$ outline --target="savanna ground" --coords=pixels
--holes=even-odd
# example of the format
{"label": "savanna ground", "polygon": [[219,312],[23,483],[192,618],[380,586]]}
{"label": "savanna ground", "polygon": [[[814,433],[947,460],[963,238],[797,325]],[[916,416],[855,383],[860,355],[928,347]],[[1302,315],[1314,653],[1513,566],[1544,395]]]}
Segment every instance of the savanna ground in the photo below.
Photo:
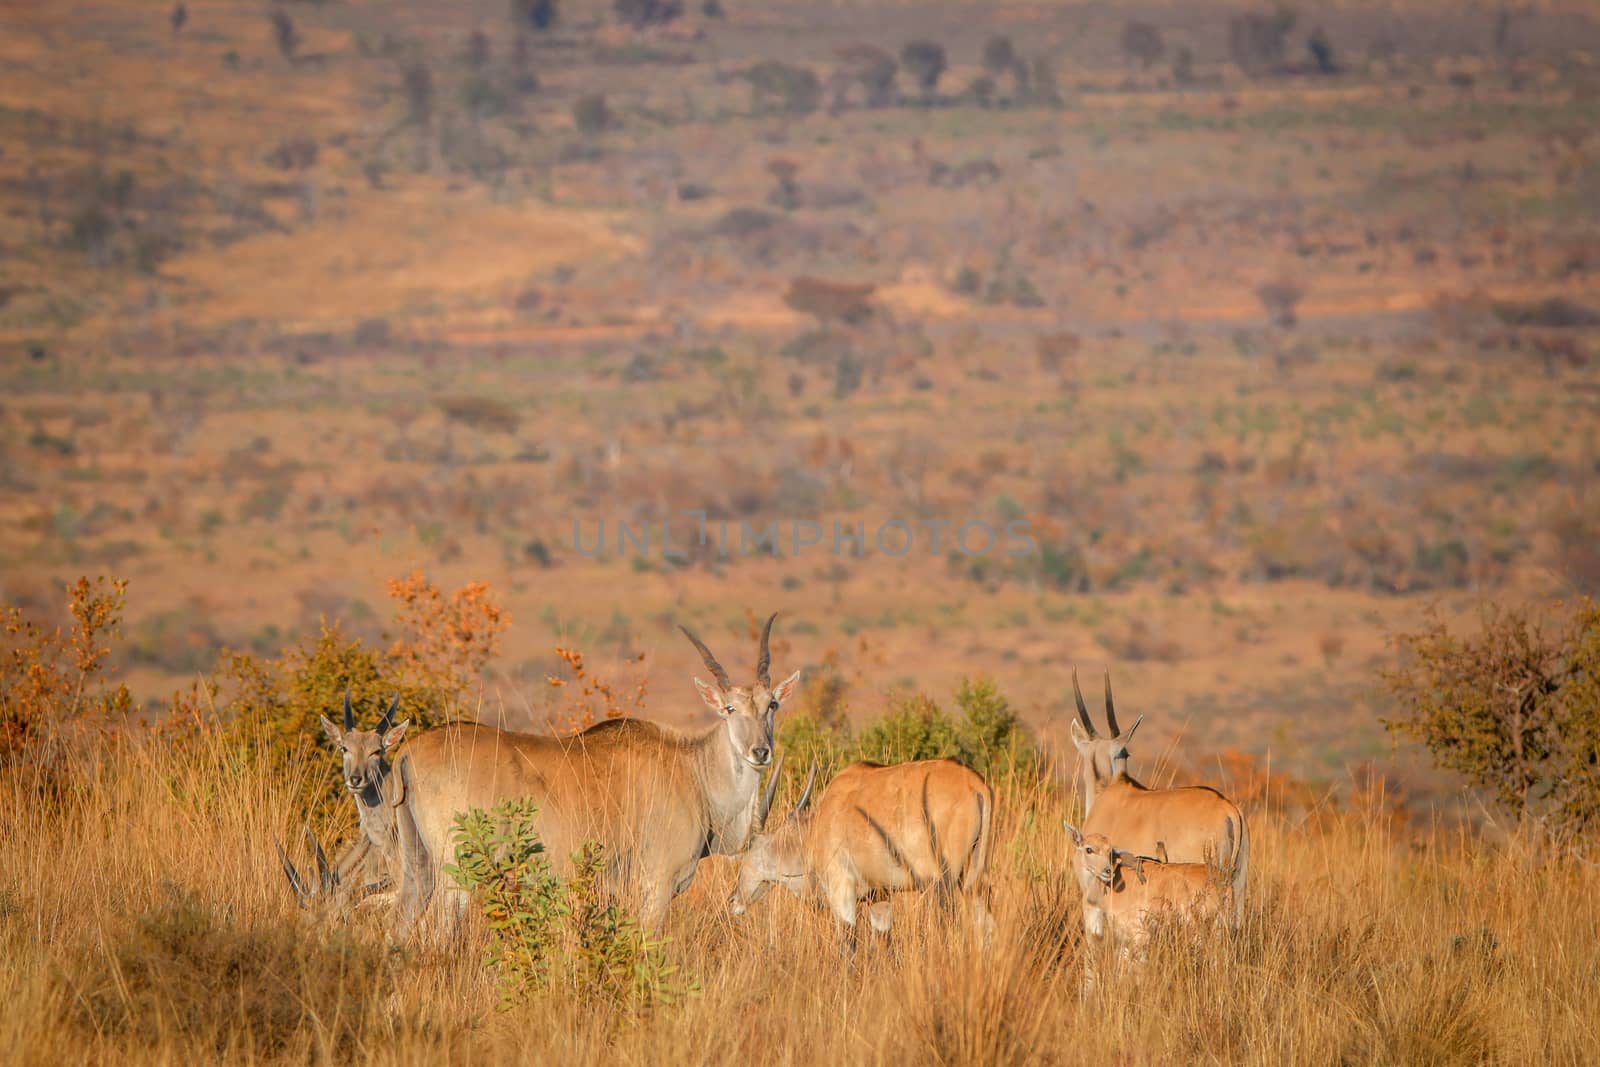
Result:
{"label": "savanna ground", "polygon": [[[854,1059],[1580,1060],[1594,1044],[1593,875],[1492,837],[1448,780],[1384,737],[1376,672],[1428,607],[1469,624],[1483,602],[1535,604],[1600,590],[1596,325],[1600,320],[1600,26],[1583,5],[1331,4],[1301,11],[1281,42],[1239,51],[1226,4],[735,4],[649,31],[618,28],[607,4],[566,3],[542,32],[506,3],[189,4],[176,31],[164,7],[110,0],[8,10],[0,43],[0,382],[0,581],[5,601],[48,623],[64,617],[61,587],[83,573],[127,576],[129,613],[111,662],[152,719],[226,647],[270,657],[334,623],[371,644],[394,635],[383,583],[421,569],[445,587],[486,581],[512,619],[473,706],[518,725],[543,726],[573,669],[553,646],[580,647],[611,680],[648,681],[651,718],[703,721],[688,679],[700,666],[672,624],[688,621],[743,675],[753,619],[779,609],[775,670],[808,669],[807,712],[862,723],[913,689],[944,701],[964,676],[992,675],[1052,752],[1064,749],[1070,668],[1112,667],[1124,718],[1149,711],[1138,752],[1157,780],[1197,773],[1252,794],[1266,767],[1293,775],[1295,800],[1252,797],[1256,886],[1248,927],[1225,952],[1171,947],[1177,974],[1080,1002],[1074,890],[1063,880],[1065,784],[1007,789],[996,890],[1004,920],[993,959],[917,927],[849,974],[832,958],[824,919],[775,896],[742,925],[721,914],[730,868],[711,859],[669,923],[674,955],[703,995],[623,1027],[558,994],[499,1015],[477,958],[384,960],[375,917],[334,947],[296,922],[269,844],[305,819],[304,790],[232,755],[219,734],[173,750],[117,745],[86,761],[9,778],[0,870],[5,1060],[190,1057],[187,1041],[235,1055],[720,1060],[772,1049],[777,1060]],[[821,523],[824,543],[776,555],[616,551],[616,524],[673,521],[676,545],[692,540],[691,509],[738,529]],[[246,1027],[180,976],[274,975]],[[873,72],[917,38],[942,45],[948,67],[926,92],[904,63],[885,97],[870,99]],[[950,528],[1026,521],[1039,553],[952,553]],[[951,523],[937,552],[923,526],[909,552],[870,534],[892,520]],[[865,553],[833,553],[833,523],[869,529]],[[603,523],[612,549],[592,558],[573,544]]]}

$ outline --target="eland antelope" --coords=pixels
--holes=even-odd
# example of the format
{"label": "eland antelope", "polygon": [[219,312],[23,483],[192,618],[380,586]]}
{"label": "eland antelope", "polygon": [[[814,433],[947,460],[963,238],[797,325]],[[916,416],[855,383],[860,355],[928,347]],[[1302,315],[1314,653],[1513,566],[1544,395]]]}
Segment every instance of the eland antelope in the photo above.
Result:
{"label": "eland antelope", "polygon": [[754,684],[737,685],[700,639],[683,627],[715,681],[693,680],[704,702],[720,716],[719,724],[700,733],[684,734],[651,722],[625,718],[606,720],[572,736],[532,735],[465,723],[451,724],[420,735],[407,744],[410,780],[401,788],[403,880],[395,935],[403,940],[435,896],[449,899],[448,912],[463,914],[468,894],[436,875],[452,854],[453,820],[471,808],[489,809],[503,799],[533,799],[539,807],[536,825],[558,877],[571,872],[571,854],[591,839],[606,848],[607,891],[635,904],[643,927],[654,930],[663,922],[670,900],[689,886],[702,856],[741,852],[755,827],[761,774],[773,761],[775,715],[798,683],[799,671],[775,685],[769,677],[771,616],[761,630]]}
{"label": "eland antelope", "polygon": [[[1073,685],[1079,720],[1070,722],[1070,732],[1079,757],[1079,772],[1085,791],[1084,835],[1101,835],[1133,854],[1154,855],[1163,843],[1167,860],[1177,864],[1205,864],[1210,856],[1232,876],[1233,923],[1241,921],[1248,867],[1249,838],[1240,808],[1219,792],[1204,785],[1151,790],[1127,774],[1128,742],[1142,721],[1142,714],[1125,734],[1120,731],[1114,709],[1108,671],[1105,678],[1105,713],[1110,736],[1100,737],[1092,722],[1074,670]],[[1080,870],[1080,885],[1088,892],[1087,876]]]}
{"label": "eland antelope", "polygon": [[[373,731],[356,730],[350,691],[345,691],[342,730],[324,715],[319,718],[324,732],[342,756],[341,780],[357,806],[359,834],[331,868],[315,835],[307,831],[318,862],[319,876],[315,889],[296,870],[280,844],[279,852],[286,874],[302,905],[309,905],[313,896],[330,894],[342,887],[358,887],[362,897],[387,890],[398,884],[399,858],[392,798],[390,752],[403,738],[410,721],[391,722],[400,702],[397,695],[383,713]],[[356,877],[366,871],[365,879]]]}
{"label": "eland antelope", "polygon": [[[730,911],[739,916],[774,883],[800,895],[808,891],[819,894],[838,922],[845,950],[854,952],[859,901],[896,891],[934,889],[947,896],[957,890],[971,897],[979,925],[986,935],[993,925],[979,887],[986,863],[994,805],[992,791],[981,775],[953,759],[932,759],[886,766],[868,762],[851,763],[831,780],[812,813],[806,809],[815,777],[814,766],[793,814],[773,832],[764,830],[772,792],[770,784],[759,814],[762,827],[740,858],[737,885],[729,902]],[[890,901],[879,898],[867,908],[872,930],[887,935],[893,922]]]}
{"label": "eland antelope", "polygon": [[[1098,938],[1107,937],[1123,959],[1139,959],[1145,954],[1153,926],[1167,916],[1186,922],[1215,923],[1227,914],[1226,899],[1232,892],[1232,877],[1227,868],[1211,863],[1170,862],[1115,846],[1104,834],[1081,831],[1069,823],[1063,823],[1073,841],[1085,890],[1084,897],[1084,922],[1086,935]],[[1225,824],[1224,845],[1231,851],[1234,823],[1230,818]]]}

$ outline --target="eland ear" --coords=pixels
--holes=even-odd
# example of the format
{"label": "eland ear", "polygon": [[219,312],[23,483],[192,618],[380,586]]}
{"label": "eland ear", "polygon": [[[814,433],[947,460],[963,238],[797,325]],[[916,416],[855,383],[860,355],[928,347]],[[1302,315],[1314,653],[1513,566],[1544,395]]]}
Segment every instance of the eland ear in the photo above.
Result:
{"label": "eland ear", "polygon": [[717,686],[706,683],[695,677],[693,681],[696,688],[706,705],[716,711],[721,715],[726,715],[726,701],[722,689]]}
{"label": "eland ear", "polygon": [[797,670],[781,682],[771,691],[773,697],[781,704],[789,698],[796,686],[801,676],[801,672]]}
{"label": "eland ear", "polygon": [[383,745],[386,750],[397,746],[403,739],[409,725],[409,718],[392,727],[383,737]]}
{"label": "eland ear", "polygon": [[1063,819],[1063,825],[1076,846],[1081,847],[1083,842],[1082,834],[1079,829]]}
{"label": "eland ear", "polygon": [[1076,748],[1085,755],[1093,739],[1079,722],[1072,719],[1069,723],[1069,733]]}
{"label": "eland ear", "polygon": [[340,747],[342,744],[342,739],[343,735],[336,725],[328,718],[325,716],[319,716],[323,730],[335,747]]}
{"label": "eland ear", "polygon": [[1126,741],[1132,737],[1142,721],[1144,717],[1141,713],[1136,719],[1132,726],[1128,729],[1126,733],[1121,735],[1120,740]]}

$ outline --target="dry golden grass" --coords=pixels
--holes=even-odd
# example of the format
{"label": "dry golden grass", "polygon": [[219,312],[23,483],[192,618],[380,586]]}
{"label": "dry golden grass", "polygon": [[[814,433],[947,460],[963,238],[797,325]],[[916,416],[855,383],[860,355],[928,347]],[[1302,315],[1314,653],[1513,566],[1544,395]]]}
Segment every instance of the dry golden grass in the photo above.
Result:
{"label": "dry golden grass", "polygon": [[[446,197],[442,182],[424,183],[382,200],[361,200],[331,212],[320,228],[328,239],[311,248],[292,234],[271,234],[218,251],[208,250],[182,256],[169,265],[174,275],[195,281],[209,293],[202,312],[186,306],[180,316],[187,325],[261,317],[301,324],[346,324],[371,315],[389,315],[419,308],[450,308],[484,292],[514,296],[520,283],[553,265],[569,260],[607,257],[625,253],[634,246],[595,213],[571,212],[536,204],[495,204],[486,195]],[[441,232],[452,235],[448,243],[438,240]]]}
{"label": "dry golden grass", "polygon": [[386,955],[376,910],[334,929],[318,929],[294,908],[273,857],[272,840],[298,828],[297,781],[274,781],[205,738],[186,751],[153,746],[123,748],[51,773],[16,771],[0,782],[0,1058],[14,1065],[71,1062],[330,1062],[918,1063],[1195,1062],[1577,1063],[1593,1057],[1600,978],[1596,872],[1526,847],[1443,833],[1399,832],[1380,809],[1306,817],[1254,813],[1253,876],[1247,922],[1239,934],[1205,945],[1174,937],[1159,942],[1143,976],[1116,975],[1083,997],[1084,950],[1059,818],[1066,812],[1065,789],[1003,781],[993,880],[999,934],[987,951],[929,902],[901,901],[893,943],[864,945],[853,970],[837,955],[830,919],[806,903],[776,892],[738,922],[725,913],[732,863],[712,858],[668,919],[672,958],[703,987],[698,999],[627,1018],[556,989],[511,1012],[496,1011],[493,985],[471,948],[452,956]]}

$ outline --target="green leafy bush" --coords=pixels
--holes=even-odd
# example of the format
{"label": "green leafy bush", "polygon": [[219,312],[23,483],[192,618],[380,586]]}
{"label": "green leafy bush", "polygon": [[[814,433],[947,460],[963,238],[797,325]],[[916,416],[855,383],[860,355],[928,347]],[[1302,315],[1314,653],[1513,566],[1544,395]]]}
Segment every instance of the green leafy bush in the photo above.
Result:
{"label": "green leafy bush", "polygon": [[574,872],[565,884],[556,878],[536,829],[537,806],[531,801],[507,800],[488,812],[476,808],[455,819],[455,862],[444,869],[460,885],[474,893],[490,936],[485,962],[498,973],[503,1007],[513,1005],[556,983],[570,983],[578,993],[633,1011],[676,1002],[699,991],[693,983],[683,983],[665,954],[666,939],[652,937],[605,895],[601,880],[607,862],[601,845],[588,841],[572,857]]}
{"label": "green leafy bush", "polygon": [[[421,680],[389,651],[372,648],[334,624],[325,624],[319,634],[287,650],[277,660],[265,660],[240,652],[226,652],[221,673],[234,684],[233,717],[228,727],[248,750],[268,758],[284,759],[308,745],[328,750],[332,767],[332,746],[319,725],[321,715],[339,721],[344,694],[350,691],[359,728],[372,729],[388,702],[398,695],[401,704],[392,721],[412,720],[414,730],[444,722],[457,694],[432,680]],[[312,782],[317,789],[336,796],[340,788],[338,782]]]}
{"label": "green leafy bush", "polygon": [[963,761],[988,777],[1011,769],[1032,766],[1036,760],[1036,749],[1030,732],[991,678],[981,676],[975,679],[963,679],[958,687],[955,700],[962,713],[956,724],[958,754]]}
{"label": "green leafy bush", "polygon": [[894,699],[887,713],[852,738],[846,726],[828,726],[813,718],[799,717],[785,723],[778,736],[784,752],[792,754],[791,773],[804,773],[813,760],[828,773],[854,758],[886,763],[953,757],[988,777],[1037,767],[1037,751],[1030,732],[991,678],[962,679],[954,698],[960,714],[950,715],[929,696],[919,693]]}
{"label": "green leafy bush", "polygon": [[[345,633],[338,623],[324,623],[319,633],[271,659],[236,651],[225,652],[218,672],[231,688],[229,729],[251,753],[283,761],[307,745],[328,751],[330,768],[334,767],[332,745],[318,723],[323,714],[338,722],[345,692],[351,692],[359,728],[372,729],[390,699],[400,699],[393,721],[411,720],[413,733],[443,722],[463,708],[496,651],[510,617],[497,606],[488,585],[471,582],[448,595],[421,573],[388,581],[388,590],[397,606],[399,636],[385,647],[376,647]],[[336,776],[307,779],[308,799],[335,798],[341,793]]]}
{"label": "green leafy bush", "polygon": [[862,758],[885,763],[893,763],[953,756],[958,753],[958,738],[956,724],[930,697],[922,694],[913,694],[895,701],[884,716],[871,724],[860,735],[858,749]]}
{"label": "green leafy bush", "polygon": [[1600,823],[1600,606],[1584,599],[1554,637],[1524,610],[1488,610],[1478,635],[1462,638],[1435,617],[1422,631],[1399,637],[1400,665],[1384,674],[1385,683],[1399,705],[1397,714],[1383,723],[1390,731],[1422,742],[1439,765],[1462,773],[1518,818],[1537,822],[1557,836],[1570,836]]}
{"label": "green leafy bush", "polygon": [[642,930],[634,919],[605,899],[600,880],[607,864],[602,846],[589,841],[572,857],[575,870],[567,888],[576,951],[572,958],[580,988],[627,1008],[641,1008],[656,1004],[675,1003],[699,991],[694,984],[684,984],[665,954],[667,939],[654,937]]}
{"label": "green leafy bush", "polygon": [[474,892],[490,936],[485,962],[498,973],[503,1005],[520,1001],[530,990],[548,984],[561,921],[570,915],[570,905],[555,876],[533,824],[538,808],[532,801],[506,800],[491,813],[475,808],[457,817],[454,824],[456,836],[455,863],[445,865],[445,872],[460,885]]}

